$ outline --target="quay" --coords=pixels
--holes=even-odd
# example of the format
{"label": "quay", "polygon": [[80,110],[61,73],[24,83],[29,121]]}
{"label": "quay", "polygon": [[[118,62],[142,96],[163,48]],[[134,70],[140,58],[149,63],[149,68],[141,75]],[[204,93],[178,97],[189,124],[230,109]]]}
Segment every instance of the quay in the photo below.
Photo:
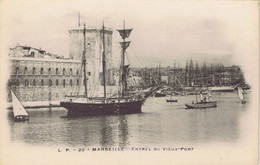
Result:
{"label": "quay", "polygon": [[[60,101],[33,101],[29,102],[22,102],[22,105],[26,108],[41,108],[56,107],[60,107]],[[12,109],[13,107],[12,102],[8,102],[10,103],[7,103],[7,109]]]}

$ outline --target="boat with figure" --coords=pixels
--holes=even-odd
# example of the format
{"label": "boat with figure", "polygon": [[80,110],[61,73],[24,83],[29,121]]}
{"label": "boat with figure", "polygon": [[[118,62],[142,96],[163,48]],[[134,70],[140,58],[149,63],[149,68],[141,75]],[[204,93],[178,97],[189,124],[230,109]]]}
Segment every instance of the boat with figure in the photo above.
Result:
{"label": "boat with figure", "polygon": [[125,29],[125,21],[124,26],[122,30],[117,30],[122,38],[123,40],[120,44],[122,49],[121,54],[121,61],[119,69],[119,86],[118,95],[115,97],[107,97],[106,92],[106,58],[107,60],[105,49],[105,39],[104,34],[105,28],[103,23],[102,31],[103,49],[102,53],[102,57],[103,93],[104,93],[103,97],[89,97],[87,89],[87,82],[88,76],[87,78],[86,64],[87,66],[86,59],[86,41],[85,37],[86,29],[85,24],[83,29],[84,41],[83,39],[84,47],[82,61],[84,81],[84,87],[85,91],[83,96],[77,95],[74,97],[70,97],[70,99],[66,101],[61,101],[60,105],[68,110],[68,116],[82,116],[105,115],[122,114],[141,113],[142,106],[146,99],[153,92],[147,92],[150,94],[143,94],[145,95],[137,94],[130,94],[127,90],[127,79],[129,75],[130,68],[130,64],[126,65],[125,62],[126,49],[129,47],[131,41],[126,41],[125,39],[129,37],[132,29]]}
{"label": "boat with figure", "polygon": [[172,95],[171,93],[170,99],[166,99],[166,102],[178,102],[178,100],[177,99],[173,99],[172,96]]}
{"label": "boat with figure", "polygon": [[13,109],[14,121],[29,121],[29,116],[25,109],[17,97],[11,89],[12,99],[13,105]]}
{"label": "boat with figure", "polygon": [[244,93],[245,93],[241,87],[239,85],[238,90],[238,95],[241,100],[241,103],[244,104],[246,103],[246,101],[244,97]]}
{"label": "boat with figure", "polygon": [[166,94],[160,91],[156,91],[158,92],[155,92],[154,97],[166,97]]}
{"label": "boat with figure", "polygon": [[197,94],[196,97],[196,102],[192,101],[194,102],[190,103],[185,104],[186,108],[189,109],[197,109],[208,108],[217,107],[217,102],[215,101],[210,101],[211,94],[208,91],[208,95],[203,99],[202,92],[200,95],[200,101],[197,100]]}

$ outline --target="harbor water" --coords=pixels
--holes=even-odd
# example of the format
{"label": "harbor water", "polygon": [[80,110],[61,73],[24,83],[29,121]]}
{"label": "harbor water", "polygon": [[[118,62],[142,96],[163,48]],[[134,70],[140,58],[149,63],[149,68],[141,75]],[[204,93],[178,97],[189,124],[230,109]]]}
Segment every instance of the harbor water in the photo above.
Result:
{"label": "harbor water", "polygon": [[117,147],[128,148],[134,146],[166,146],[178,144],[185,144],[189,145],[204,144],[215,142],[232,143],[238,141],[242,133],[241,124],[241,117],[250,111],[248,107],[250,103],[250,94],[246,95],[247,104],[241,104],[236,92],[229,92],[217,93],[212,93],[212,100],[217,102],[217,108],[197,109],[185,109],[184,103],[190,103],[196,99],[195,95],[183,96],[174,96],[173,99],[177,99],[179,102],[166,102],[167,97],[159,97],[161,98],[152,97],[147,99],[142,108],[142,113],[125,115],[97,116],[74,118],[66,118],[67,111],[61,107],[33,109],[27,109],[30,116],[30,121],[24,122],[14,122],[11,109],[8,113],[8,121],[10,128],[10,137],[12,142],[20,142],[32,145],[49,146],[57,146],[80,147],[89,146],[112,147]]}

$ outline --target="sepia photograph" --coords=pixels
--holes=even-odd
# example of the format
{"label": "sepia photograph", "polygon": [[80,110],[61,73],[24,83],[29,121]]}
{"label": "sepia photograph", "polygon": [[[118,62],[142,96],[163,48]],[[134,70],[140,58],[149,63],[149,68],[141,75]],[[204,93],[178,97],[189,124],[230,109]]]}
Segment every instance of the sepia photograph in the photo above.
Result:
{"label": "sepia photograph", "polygon": [[150,0],[137,1],[101,0],[95,1],[89,0],[63,1],[33,0],[12,1],[2,0],[0,4],[0,67],[1,71],[0,134],[0,164],[6,165],[65,164],[112,164],[147,164],[151,165],[164,164],[194,165],[223,164],[227,165],[258,164],[259,49],[259,1],[209,1],[193,0],[189,1],[171,0],[154,1]]}

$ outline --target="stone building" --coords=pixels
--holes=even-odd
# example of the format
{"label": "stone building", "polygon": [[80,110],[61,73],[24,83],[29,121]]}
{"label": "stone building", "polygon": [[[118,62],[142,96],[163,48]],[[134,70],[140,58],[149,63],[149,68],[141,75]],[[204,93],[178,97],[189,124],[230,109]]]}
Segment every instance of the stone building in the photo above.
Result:
{"label": "stone building", "polygon": [[[39,49],[28,46],[22,46],[18,45],[14,48],[10,48],[9,56],[10,76],[7,87],[8,93],[8,101],[11,101],[11,89],[16,93],[22,102],[33,101],[59,101],[63,99],[65,95],[83,94],[84,92],[82,87],[77,90],[77,86],[82,86],[83,82],[83,76],[80,76],[82,73],[81,61],[84,47],[83,40],[83,27],[81,26],[69,29],[69,37],[70,41],[69,48],[69,57],[68,59],[49,53],[44,50]],[[87,28],[86,33],[86,57],[87,75],[88,79],[87,82],[89,91],[97,91],[95,92],[89,92],[89,96],[100,96],[100,85],[102,85],[102,70],[103,34],[102,29],[92,28]],[[112,30],[106,27],[104,31],[105,40],[106,62],[106,75],[107,73],[106,83],[112,86],[114,83],[112,69]]]}
{"label": "stone building", "polygon": [[51,59],[35,58],[27,58],[25,57],[21,58],[9,58],[10,64],[10,78],[8,82],[8,90],[9,92],[8,97],[8,101],[11,101],[11,97],[10,90],[11,89],[17,94],[20,100],[24,102],[29,101],[53,101],[62,99],[66,95],[74,95],[77,93],[72,93],[74,88],[80,84],[79,72],[81,61],[77,60],[72,61],[72,60]]}

